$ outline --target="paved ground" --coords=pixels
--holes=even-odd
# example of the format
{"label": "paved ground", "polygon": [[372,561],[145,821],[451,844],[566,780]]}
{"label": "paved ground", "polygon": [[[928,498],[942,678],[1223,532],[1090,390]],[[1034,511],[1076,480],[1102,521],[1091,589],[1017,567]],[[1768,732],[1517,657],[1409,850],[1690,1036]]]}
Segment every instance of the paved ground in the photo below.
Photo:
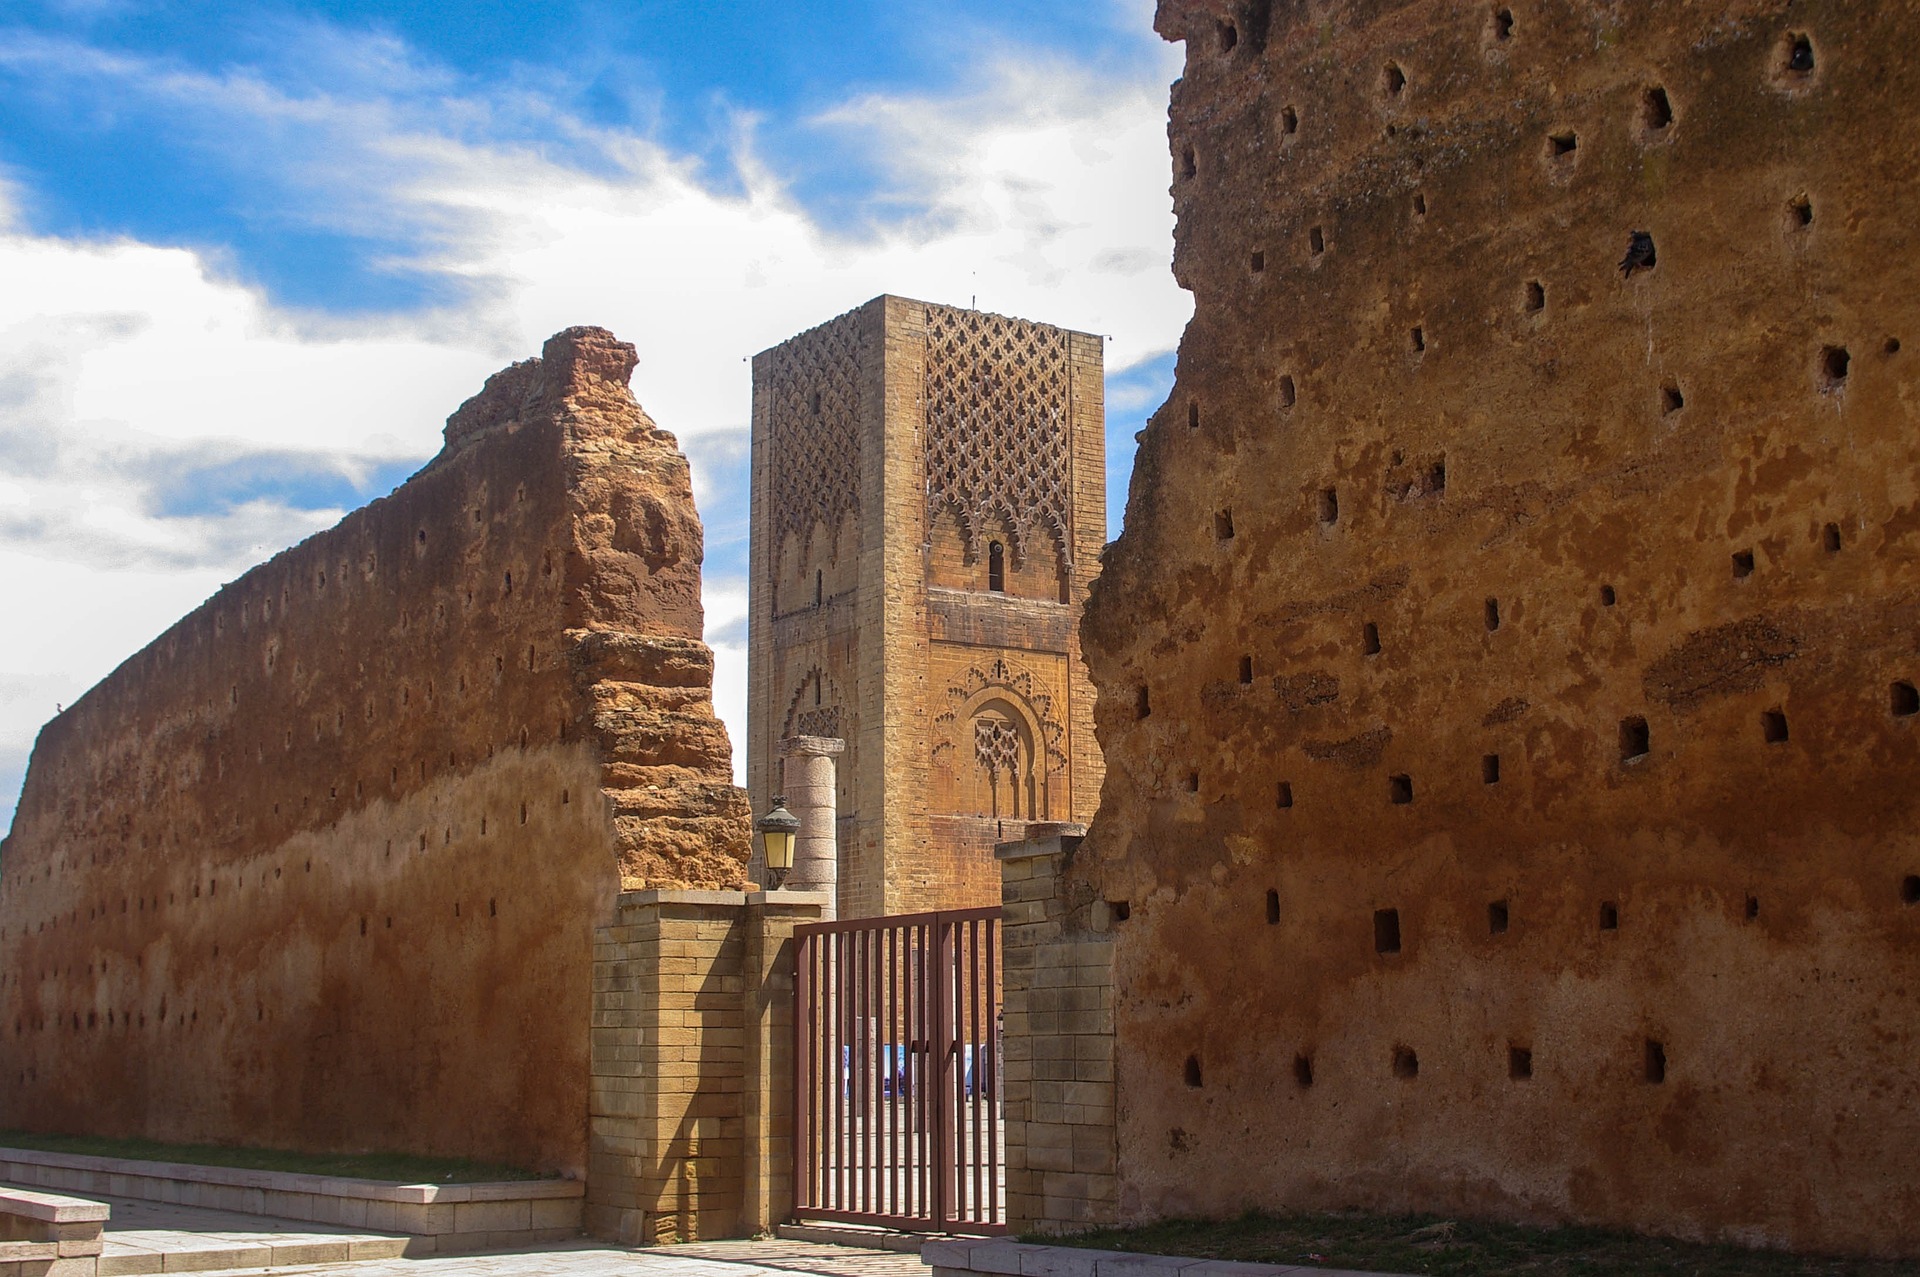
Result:
{"label": "paved ground", "polygon": [[546,1277],[771,1277],[775,1274],[803,1273],[831,1277],[924,1277],[929,1272],[914,1255],[781,1240],[720,1242],[628,1250],[590,1243],[562,1244],[525,1251],[407,1259],[377,1259],[294,1268],[274,1268],[274,1273],[333,1274],[355,1277]]}

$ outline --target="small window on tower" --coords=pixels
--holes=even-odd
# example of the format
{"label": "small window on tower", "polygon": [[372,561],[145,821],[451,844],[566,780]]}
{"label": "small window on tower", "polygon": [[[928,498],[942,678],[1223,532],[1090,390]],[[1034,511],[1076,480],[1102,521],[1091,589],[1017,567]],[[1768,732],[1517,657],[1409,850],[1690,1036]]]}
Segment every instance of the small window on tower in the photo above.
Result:
{"label": "small window on tower", "polygon": [[814,604],[817,608],[823,604],[824,575],[823,570],[817,570],[814,597]]}
{"label": "small window on tower", "polygon": [[988,589],[994,592],[1005,592],[1004,549],[1002,543],[995,541],[990,543],[988,559]]}

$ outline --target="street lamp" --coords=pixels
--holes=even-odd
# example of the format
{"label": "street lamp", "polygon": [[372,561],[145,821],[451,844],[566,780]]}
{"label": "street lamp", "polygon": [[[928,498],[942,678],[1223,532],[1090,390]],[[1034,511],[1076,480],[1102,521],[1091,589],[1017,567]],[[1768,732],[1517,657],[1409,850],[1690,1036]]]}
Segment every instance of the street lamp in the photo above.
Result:
{"label": "street lamp", "polygon": [[784,796],[774,796],[772,809],[755,823],[755,828],[761,837],[765,858],[769,890],[778,890],[793,866],[794,846],[801,822],[785,806]]}

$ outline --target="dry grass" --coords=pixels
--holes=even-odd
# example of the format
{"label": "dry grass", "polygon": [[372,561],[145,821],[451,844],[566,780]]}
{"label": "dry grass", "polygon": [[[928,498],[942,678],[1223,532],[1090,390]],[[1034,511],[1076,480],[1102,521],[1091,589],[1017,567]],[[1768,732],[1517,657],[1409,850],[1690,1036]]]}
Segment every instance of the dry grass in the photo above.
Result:
{"label": "dry grass", "polygon": [[211,1145],[178,1145],[147,1140],[34,1134],[0,1130],[0,1147],[89,1156],[227,1167],[410,1183],[466,1183],[533,1180],[549,1177],[524,1170],[464,1160],[388,1153],[317,1154]]}
{"label": "dry grass", "polygon": [[1064,1237],[1029,1237],[1031,1241],[1157,1254],[1386,1273],[1431,1274],[1441,1277],[1920,1277],[1920,1261],[1889,1261],[1807,1256],[1721,1245],[1699,1244],[1591,1228],[1535,1228],[1418,1216],[1391,1217],[1355,1214],[1275,1215],[1251,1213],[1230,1221],[1173,1221],[1130,1229],[1105,1229]]}

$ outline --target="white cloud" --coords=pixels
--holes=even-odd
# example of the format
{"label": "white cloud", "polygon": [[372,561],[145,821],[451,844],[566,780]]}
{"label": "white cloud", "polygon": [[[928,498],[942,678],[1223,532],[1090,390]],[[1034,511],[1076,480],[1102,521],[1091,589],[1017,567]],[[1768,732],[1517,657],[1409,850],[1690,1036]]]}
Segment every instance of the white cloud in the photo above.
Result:
{"label": "white cloud", "polygon": [[[590,147],[594,163],[574,164],[528,145],[473,141],[499,104],[443,99],[439,128],[412,109],[287,95],[252,80],[209,81],[139,63],[82,58],[61,56],[149,94],[174,93],[241,132],[258,116],[269,133],[296,119],[331,148],[301,161],[376,199],[351,217],[411,229],[418,248],[404,265],[462,282],[460,301],[402,316],[350,320],[281,308],[201,253],[128,241],[77,241],[29,233],[0,186],[0,577],[9,584],[14,623],[0,633],[0,776],[15,768],[53,700],[71,700],[226,579],[339,516],[262,498],[181,513],[158,498],[157,476],[184,476],[228,458],[283,453],[344,475],[434,452],[442,419],[490,373],[568,324],[601,323],[640,348],[634,391],[663,426],[725,458],[751,412],[746,356],[884,291],[988,308],[1112,335],[1108,366],[1132,364],[1173,347],[1190,309],[1165,268],[1171,245],[1163,107],[1172,54],[1135,80],[1103,79],[1077,67],[1003,54],[959,97],[861,97],[814,123],[870,147],[888,186],[877,205],[914,211],[852,231],[826,228],[761,163],[744,123],[730,190],[705,185],[694,162],[650,142],[565,121],[570,156]],[[738,620],[746,604],[737,555],[711,564],[707,602],[712,631]],[[744,738],[744,648],[721,642],[716,694],[738,748]],[[743,505],[738,466],[695,478],[705,508]]]}

